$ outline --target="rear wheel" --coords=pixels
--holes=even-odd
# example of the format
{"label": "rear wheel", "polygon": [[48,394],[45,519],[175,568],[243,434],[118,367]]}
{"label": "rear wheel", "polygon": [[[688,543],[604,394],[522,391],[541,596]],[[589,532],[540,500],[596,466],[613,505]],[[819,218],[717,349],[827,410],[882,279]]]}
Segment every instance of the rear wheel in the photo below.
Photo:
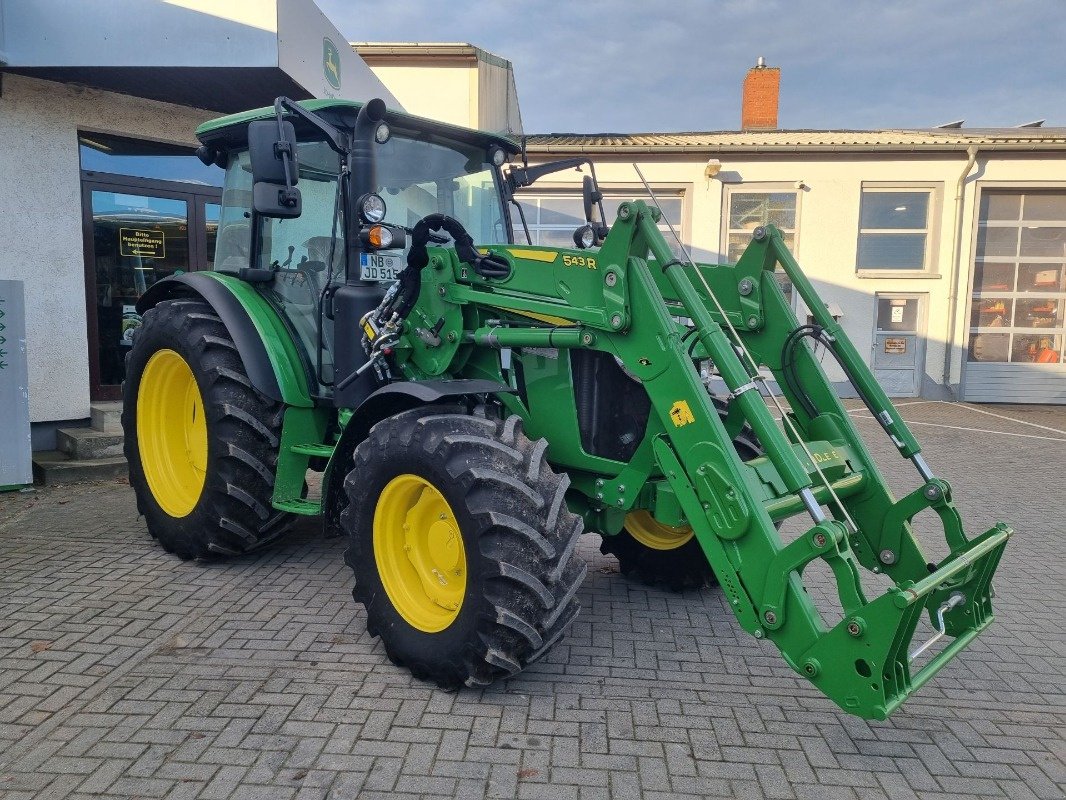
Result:
{"label": "rear wheel", "polygon": [[149,532],[168,550],[186,559],[242,553],[281,534],[289,516],[272,510],[270,506],[280,435],[283,406],[259,394],[251,385],[235,345],[223,323],[206,302],[190,298],[164,301],[146,312],[127,360],[127,377],[123,387],[123,424],[130,481],[136,493],[138,509],[145,518]]}
{"label": "rear wheel", "polygon": [[[604,536],[600,548],[601,553],[613,555],[618,559],[620,572],[628,578],[647,585],[660,585],[675,591],[704,588],[715,583],[714,573],[690,526],[675,527],[659,522],[646,510],[636,510],[627,514],[623,530],[612,536]],[[733,440],[734,448],[745,462],[762,454],[762,448],[751,429],[746,425]],[[715,404],[724,422],[727,410],[725,405],[716,401]]]}
{"label": "rear wheel", "polygon": [[340,519],[350,543],[345,557],[355,574],[354,598],[366,607],[368,632],[381,638],[391,662],[446,689],[487,685],[497,678],[512,675],[542,657],[567,629],[580,608],[575,596],[587,569],[573,553],[582,529],[581,519],[567,510],[564,499],[569,479],[552,472],[545,460],[546,442],[532,442],[523,434],[518,416],[503,421],[422,407],[379,422],[354,452],[354,466],[344,482],[349,502]]}

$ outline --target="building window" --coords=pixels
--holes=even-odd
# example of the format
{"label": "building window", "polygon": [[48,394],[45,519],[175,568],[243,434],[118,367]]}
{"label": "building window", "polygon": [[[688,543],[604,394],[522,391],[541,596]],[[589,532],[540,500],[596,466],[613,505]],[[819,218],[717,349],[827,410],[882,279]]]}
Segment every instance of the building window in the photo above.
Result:
{"label": "building window", "polygon": [[[574,248],[573,234],[576,229],[585,224],[581,194],[577,192],[536,195],[521,193],[520,200],[534,245],[568,248]],[[679,254],[677,245],[666,223],[667,218],[684,241],[682,222],[683,195],[679,191],[655,189],[665,217],[658,226],[675,255]],[[605,191],[603,203],[608,225],[613,224],[619,203],[640,199],[651,205],[649,198],[631,193]],[[516,242],[525,242],[518,211],[511,205],[511,214]]]}
{"label": "building window", "polygon": [[871,188],[864,186],[861,197],[860,224],[856,265],[859,271],[922,272],[930,270],[930,233],[933,204],[933,190],[927,189]]}
{"label": "building window", "polygon": [[[727,204],[728,216],[726,223],[726,263],[736,263],[751,241],[753,232],[756,227],[772,224],[780,230],[785,245],[795,254],[796,246],[798,193],[794,191],[753,191],[746,187],[736,190],[728,189]],[[788,301],[792,303],[792,285],[779,266],[776,277]]]}
{"label": "building window", "polygon": [[195,155],[192,147],[82,131],[79,135],[79,152],[82,171],[90,173],[100,173],[197,184],[209,186],[222,186],[223,170],[213,166],[205,166]]}
{"label": "building window", "polygon": [[968,361],[978,362],[1062,364],[1066,325],[1063,308],[1066,303],[1066,192],[1028,192],[984,191],[981,199],[970,315]]}

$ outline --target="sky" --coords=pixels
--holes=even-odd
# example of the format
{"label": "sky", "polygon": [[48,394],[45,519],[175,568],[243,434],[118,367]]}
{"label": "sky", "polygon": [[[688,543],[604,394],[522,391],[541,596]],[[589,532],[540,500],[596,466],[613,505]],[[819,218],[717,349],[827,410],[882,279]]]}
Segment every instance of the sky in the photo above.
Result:
{"label": "sky", "polygon": [[567,3],[500,0],[490,3],[461,0],[386,0],[378,3],[317,0],[319,6],[350,41],[459,41],[472,43],[512,61],[526,133],[696,131],[738,129],[742,78],[760,55],[782,71],[779,123],[780,128],[876,128],[929,127],[964,118],[968,127],[1012,126],[1046,117],[1046,126],[1066,126],[1066,0],[639,0],[579,0]]}

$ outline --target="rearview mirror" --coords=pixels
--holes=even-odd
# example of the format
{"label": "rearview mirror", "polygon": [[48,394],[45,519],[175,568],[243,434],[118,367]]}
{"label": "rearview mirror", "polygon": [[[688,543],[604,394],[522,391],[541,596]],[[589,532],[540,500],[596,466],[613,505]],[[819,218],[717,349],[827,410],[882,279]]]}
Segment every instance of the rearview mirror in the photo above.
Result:
{"label": "rearview mirror", "polygon": [[300,216],[302,209],[300,190],[294,187],[298,182],[298,160],[295,130],[291,122],[283,120],[279,123],[276,119],[252,121],[248,126],[249,157],[253,179],[253,210],[263,216],[275,218],[292,218]]}
{"label": "rearview mirror", "polygon": [[586,222],[592,223],[595,205],[602,199],[601,193],[596,189],[594,181],[590,175],[584,175],[582,181],[582,193],[584,217]]}
{"label": "rearview mirror", "polygon": [[[590,175],[584,175],[582,181],[582,195],[584,216],[588,229],[592,232],[593,244],[600,245],[608,232],[602,212],[603,208],[602,204],[603,194],[598,188],[595,178]],[[578,241],[576,235],[574,241]]]}

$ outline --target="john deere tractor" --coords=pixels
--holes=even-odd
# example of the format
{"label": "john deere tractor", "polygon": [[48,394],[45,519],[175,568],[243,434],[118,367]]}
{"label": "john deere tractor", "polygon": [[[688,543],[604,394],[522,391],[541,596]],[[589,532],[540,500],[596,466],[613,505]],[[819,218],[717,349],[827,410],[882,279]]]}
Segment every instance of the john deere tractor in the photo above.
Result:
{"label": "john deere tractor", "polygon": [[[791,667],[849,713],[883,719],[992,622],[992,577],[1011,531],[1005,524],[968,539],[947,482],[929,468],[915,439],[771,225],[758,228],[736,265],[693,264],[679,241],[667,242],[655,198],[622,203],[609,227],[592,164],[578,158],[530,167],[512,140],[387,110],[382,102],[276,100],[274,106],[212,121],[198,129],[201,159],[226,170],[214,271],[185,274],[154,284],[138,303],[143,320],[128,358],[123,413],[130,478],[149,531],[168,550],[185,559],[233,556],[263,547],[300,515],[320,515],[327,535],[344,535],[358,601],[393,662],[446,689],[483,685],[526,668],[550,649],[574,620],[585,566],[574,550],[582,532],[595,532],[630,577],[684,590],[717,582],[744,631],[773,642]],[[585,218],[570,249],[532,245],[515,194],[552,170],[583,169]],[[836,359],[900,455],[917,469],[914,491],[895,499],[819,364],[826,353]],[[912,532],[911,519],[927,509],[940,518],[949,555],[931,564]],[[836,619],[804,588],[804,568],[825,561],[836,584]],[[801,326],[774,273],[788,279],[814,322]],[[875,572],[892,587],[873,598],[862,578]],[[807,520],[793,536],[777,527],[790,516]]]}

